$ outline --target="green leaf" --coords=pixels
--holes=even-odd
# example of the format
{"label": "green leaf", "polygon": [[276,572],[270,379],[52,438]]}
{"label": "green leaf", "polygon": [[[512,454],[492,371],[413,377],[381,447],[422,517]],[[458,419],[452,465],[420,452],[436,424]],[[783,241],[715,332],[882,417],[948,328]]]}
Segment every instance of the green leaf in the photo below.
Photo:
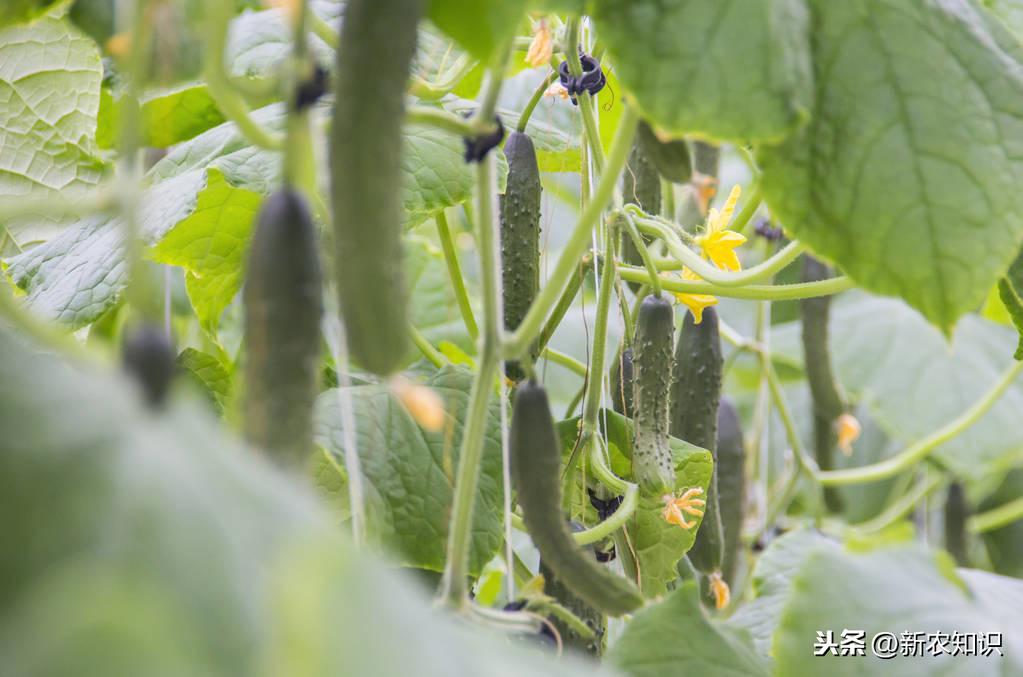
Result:
{"label": "green leaf", "polygon": [[[434,432],[422,429],[385,385],[353,386],[344,392],[352,401],[356,423],[355,437],[366,485],[367,515],[372,536],[405,565],[439,571],[443,570],[455,475],[472,377],[466,368],[446,366],[425,381],[443,399],[448,423],[444,431]],[[477,575],[496,552],[501,542],[502,486],[499,411],[497,401],[489,407],[470,555],[470,572]],[[316,411],[317,441],[343,464],[345,444],[340,416],[339,389],[324,392],[318,399]]]}
{"label": "green leaf", "polygon": [[[965,569],[956,574],[945,553],[930,553],[917,544],[877,548],[861,554],[833,548],[814,550],[794,580],[776,634],[773,648],[779,674],[828,674],[833,676],[942,674],[971,676],[1016,674],[1023,671],[1023,644],[1015,630],[1023,620],[1023,582]],[[932,656],[896,656],[888,661],[874,656],[870,648],[873,637],[880,632],[893,632],[898,638],[902,632],[990,633],[1002,631],[1004,657]],[[838,641],[844,629],[865,630],[867,646],[864,657],[815,656],[813,649],[818,632],[832,631]]]}
{"label": "green leaf", "polygon": [[[97,157],[95,140],[102,74],[100,55],[95,44],[66,21],[45,17],[30,24],[0,28],[0,145],[4,149],[0,156],[0,199],[15,197],[44,197],[59,191],[67,195],[94,187],[102,177],[104,165]],[[22,247],[47,239],[60,230],[62,223],[41,215],[3,224]],[[0,24],[6,12],[21,13],[44,4],[20,2],[0,10]]]}
{"label": "green leaf", "polygon": [[1017,360],[1023,359],[1023,252],[1016,258],[1010,266],[1005,277],[1000,280],[998,284],[999,298],[1008,315],[1019,334],[1019,342],[1013,357]]}
{"label": "green leaf", "polygon": [[[205,84],[193,82],[150,92],[141,98],[140,105],[142,145],[157,148],[166,148],[189,139],[224,122],[225,118],[216,105]],[[100,108],[98,139],[101,148],[113,148],[118,140],[118,127],[121,102],[105,87]]]}
{"label": "green leaf", "polygon": [[732,616],[725,621],[725,625],[747,630],[752,637],[755,648],[763,657],[768,657],[773,635],[786,600],[792,587],[792,580],[811,553],[821,549],[836,549],[840,547],[838,543],[811,529],[801,529],[785,534],[773,541],[757,561],[752,573],[752,587],[755,597],[750,601],[741,605]]}
{"label": "green leaf", "polygon": [[164,412],[147,411],[123,379],[79,363],[73,367],[28,347],[0,322],[0,422],[5,446],[0,457],[0,488],[7,508],[0,517],[4,533],[19,545],[0,558],[0,598],[5,614],[0,630],[0,673],[14,675],[137,675],[144,677],[267,675],[327,676],[344,674],[439,677],[462,674],[495,677],[513,672],[543,677],[595,675],[593,667],[527,652],[437,611],[422,588],[380,559],[356,552],[303,482],[274,470],[212,425],[209,415],[173,404]]}
{"label": "green leaf", "polygon": [[634,97],[644,115],[657,126],[677,135],[688,134],[737,141],[778,141],[807,119],[812,95],[807,12],[802,0],[734,0],[711,2],[700,0],[596,0],[593,13],[601,41],[606,41],[620,82]]}
{"label": "green leaf", "polygon": [[186,270],[186,287],[190,299],[202,326],[208,332],[214,335],[221,315],[241,288],[253,223],[263,199],[259,194],[231,186],[220,171],[212,168],[208,171],[206,188],[198,195],[195,207],[191,214],[167,233],[151,252],[153,259],[161,263],[180,266]]}
{"label": "green leaf", "polygon": [[57,5],[67,5],[71,0],[6,0],[0,8],[0,28],[13,24],[17,24],[27,22],[41,16]]}
{"label": "green leaf", "polygon": [[1023,155],[1014,140],[1023,138],[1023,46],[984,12],[966,0],[939,2],[897,2],[889,0],[811,1],[816,89],[814,119],[802,132],[776,148],[765,147],[757,154],[763,170],[763,192],[770,206],[793,235],[836,264],[861,285],[878,293],[901,296],[947,333],[961,315],[978,307],[1011,261],[1023,236]]}
{"label": "green leaf", "polygon": [[219,413],[223,413],[228,403],[231,391],[231,374],[219,358],[208,353],[200,351],[194,348],[186,348],[178,356],[176,361],[178,368],[184,371],[209,399]]}
{"label": "green leaf", "polygon": [[1023,41],[1023,2],[1020,0],[981,0],[982,4],[985,6],[996,16],[1019,38]]}
{"label": "green leaf", "polygon": [[428,17],[435,25],[465,48],[474,57],[486,63],[496,48],[501,47],[512,37],[524,17],[527,3],[523,0],[492,0],[485,2],[466,2],[459,0],[432,0],[429,4]]}
{"label": "green leaf", "polygon": [[[405,240],[405,273],[411,295],[410,310],[412,324],[435,346],[447,345],[449,353],[452,347],[462,351],[472,351],[474,346],[465,329],[450,280],[442,252],[424,237],[412,234]],[[417,349],[412,356],[410,362],[421,357]]]}
{"label": "green leaf", "polygon": [[608,653],[608,660],[631,677],[662,677],[666,675],[704,675],[718,677],[736,677],[767,676],[769,672],[765,662],[757,656],[746,633],[707,618],[700,604],[698,584],[687,581],[659,604],[649,606],[638,612]]}
{"label": "green leaf", "polygon": [[[839,381],[868,409],[872,417],[894,441],[903,446],[930,434],[966,410],[994,384],[1010,362],[1016,339],[1014,330],[970,314],[962,319],[949,341],[907,306],[898,300],[853,293],[847,294],[832,306],[831,327],[832,357]],[[1014,384],[980,421],[936,449],[936,457],[957,476],[974,482],[998,475],[1023,461],[1023,430],[1017,425],[1018,413],[1023,407],[1023,382]],[[802,362],[798,323],[777,326],[772,332],[772,349]]]}

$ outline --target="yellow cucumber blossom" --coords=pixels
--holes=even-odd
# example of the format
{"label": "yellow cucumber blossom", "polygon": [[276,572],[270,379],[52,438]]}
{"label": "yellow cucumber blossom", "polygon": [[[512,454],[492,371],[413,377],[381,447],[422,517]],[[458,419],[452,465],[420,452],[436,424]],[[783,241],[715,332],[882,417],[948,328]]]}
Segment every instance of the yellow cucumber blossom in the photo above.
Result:
{"label": "yellow cucumber blossom", "polygon": [[541,19],[534,28],[534,36],[532,41],[529,46],[525,60],[528,65],[535,68],[548,63],[552,57],[553,49],[553,42],[551,32],[545,19]]}
{"label": "yellow cucumber blossom", "polygon": [[[674,295],[677,300],[688,308],[693,315],[696,324],[701,324],[703,312],[705,308],[716,305],[718,301],[717,297],[711,295],[680,292],[675,292]],[[701,281],[701,278],[692,271],[687,268],[682,268],[681,279],[689,281]]]}
{"label": "yellow cucumber blossom", "polygon": [[725,608],[729,604],[730,598],[730,589],[727,583],[722,578],[721,572],[716,571],[709,576],[709,583],[713,594],[715,598],[715,606],[718,610]]}
{"label": "yellow cucumber blossom", "polygon": [[859,437],[861,433],[861,425],[854,415],[847,413],[843,413],[835,420],[835,428],[837,435],[837,445],[844,455],[849,456],[852,454],[852,445]]}
{"label": "yellow cucumber blossom", "polygon": [[703,517],[704,511],[697,506],[705,506],[705,499],[695,498],[703,492],[702,488],[695,487],[685,491],[681,497],[676,497],[672,494],[666,494],[663,498],[665,507],[661,514],[662,518],[667,522],[685,529],[691,529],[697,522],[686,520],[684,513],[698,517]]}
{"label": "yellow cucumber blossom", "polygon": [[706,227],[703,233],[695,238],[695,243],[701,247],[703,255],[719,267],[731,271],[737,271],[741,269],[741,264],[734,249],[746,242],[746,237],[734,231],[728,230],[728,226],[731,220],[741,192],[740,186],[736,185],[732,189],[720,213],[716,208],[710,208]]}
{"label": "yellow cucumber blossom", "polygon": [[710,202],[716,194],[718,182],[716,178],[712,176],[704,174],[694,170],[690,182],[690,188],[692,191],[701,216],[706,216]]}

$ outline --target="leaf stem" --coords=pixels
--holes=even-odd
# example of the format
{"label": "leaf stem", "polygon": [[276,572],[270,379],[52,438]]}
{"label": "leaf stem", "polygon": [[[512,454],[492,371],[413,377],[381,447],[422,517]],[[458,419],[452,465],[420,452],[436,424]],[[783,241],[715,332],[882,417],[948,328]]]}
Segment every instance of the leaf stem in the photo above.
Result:
{"label": "leaf stem", "polygon": [[410,106],[406,111],[405,120],[406,124],[415,124],[430,127],[462,137],[473,137],[485,132],[493,131],[494,125],[493,121],[482,123],[474,118],[464,118],[439,107],[419,105],[420,106]]}
{"label": "leaf stem", "polygon": [[585,377],[588,372],[586,365],[572,357],[547,346],[541,355],[553,363],[560,365],[581,376]]}
{"label": "leaf stem", "polygon": [[423,356],[437,368],[443,367],[447,362],[446,358],[438,351],[434,347],[428,340],[415,326],[410,323],[408,329],[410,336],[415,346],[419,349]]}
{"label": "leaf stem", "polygon": [[752,190],[743,208],[730,225],[731,229],[744,235],[748,225],[758,209],[762,200],[762,194],[759,182],[755,182]]}
{"label": "leaf stem", "polygon": [[468,334],[473,342],[478,341],[479,331],[471,306],[469,297],[447,218],[445,213],[442,209],[435,216],[438,235],[459,310]]}
{"label": "leaf stem", "polygon": [[909,491],[904,494],[878,515],[871,519],[852,526],[854,530],[865,533],[871,533],[879,531],[899,520],[911,511],[920,501],[945,484],[947,480],[939,473],[933,472],[921,480]]}
{"label": "leaf stem", "polygon": [[[834,294],[850,289],[855,285],[847,276],[837,277],[819,282],[776,285],[752,285],[741,287],[724,287],[704,281],[691,281],[674,278],[668,278],[661,276],[662,289],[673,293],[704,294],[734,298],[776,301],[801,299]],[[618,268],[623,280],[649,284],[651,280],[647,269],[623,265]]]}
{"label": "leaf stem", "polygon": [[520,114],[516,128],[516,132],[525,133],[529,121],[534,110],[543,96],[547,89],[556,77],[555,73],[551,72],[542,80],[534,91],[530,99]]}
{"label": "leaf stem", "polygon": [[983,533],[995,530],[1008,525],[1023,518],[1023,496],[990,510],[976,514],[969,518],[967,522],[967,529],[972,533]]}

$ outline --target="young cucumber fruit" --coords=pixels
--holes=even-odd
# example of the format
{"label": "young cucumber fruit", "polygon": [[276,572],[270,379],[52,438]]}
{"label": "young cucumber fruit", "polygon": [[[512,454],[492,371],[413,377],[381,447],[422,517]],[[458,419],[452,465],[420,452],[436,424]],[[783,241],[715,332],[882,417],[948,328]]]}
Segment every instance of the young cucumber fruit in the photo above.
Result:
{"label": "young cucumber fruit", "polygon": [[[539,287],[541,195],[542,191],[538,165],[533,143],[528,135],[514,130],[508,137],[504,149],[509,168],[505,194],[501,197],[500,208],[504,323],[507,330],[514,331],[526,315]],[[524,375],[516,363],[508,363],[505,370],[509,378],[520,380]]]}
{"label": "young cucumber fruit", "polygon": [[656,169],[659,174],[669,181],[675,183],[685,183],[690,180],[692,172],[692,162],[689,151],[688,144],[683,140],[662,141],[656,135],[652,128],[645,122],[641,122],[637,131],[637,143],[642,147],[644,154]]}
{"label": "young cucumber fruit", "polygon": [[561,448],[550,412],[546,390],[531,379],[520,384],[516,392],[510,434],[512,477],[526,527],[540,553],[541,559],[568,589],[592,607],[610,616],[620,616],[641,607],[644,600],[638,588],[631,582],[597,563],[596,559],[577,545],[572,538],[562,512],[561,469]]}
{"label": "young cucumber fruit", "polygon": [[632,463],[634,476],[644,493],[662,495],[674,490],[675,478],[674,464],[669,444],[669,401],[674,331],[674,312],[671,302],[661,296],[649,295],[641,303],[636,323],[636,332],[633,344],[633,404],[634,438]]}
{"label": "young cucumber fruit", "polygon": [[336,248],[335,271],[349,349],[355,361],[374,374],[387,375],[399,368],[408,348],[407,293],[402,268],[401,160],[402,140],[401,130],[410,65],[415,52],[418,21],[424,9],[422,0],[351,0],[346,5],[337,57],[334,106],[331,130],[331,191]]}
{"label": "young cucumber fruit", "polygon": [[[657,170],[646,156],[638,138],[634,143],[627,160],[626,168],[623,173],[623,197],[626,202],[635,204],[648,214],[656,215],[660,213],[662,205],[661,183]],[[633,240],[628,233],[623,231],[621,249],[622,260],[631,265],[643,265],[642,258]],[[641,285],[635,281],[628,284],[634,293],[638,291]]]}
{"label": "young cucumber fruit", "polygon": [[677,342],[671,390],[671,435],[711,451],[714,456],[714,469],[706,498],[704,516],[693,546],[688,554],[690,561],[701,573],[720,573],[724,556],[723,532],[718,504],[718,480],[717,425],[722,379],[722,357],[717,314],[712,307],[703,311],[702,322],[697,324],[691,313],[687,313]]}
{"label": "young cucumber fruit", "polygon": [[294,466],[301,464],[312,450],[312,411],[318,389],[322,303],[322,278],[319,260],[317,232],[303,198],[290,188],[282,188],[268,197],[261,208],[252,240],[243,295],[245,319],[246,368],[245,433],[250,442],[263,449],[282,464]]}
{"label": "young cucumber fruit", "polygon": [[740,550],[741,532],[745,501],[745,446],[739,415],[733,403],[728,398],[722,397],[718,411],[717,424],[717,457],[716,468],[718,507],[724,543],[722,574],[725,581],[731,586],[733,582]]}

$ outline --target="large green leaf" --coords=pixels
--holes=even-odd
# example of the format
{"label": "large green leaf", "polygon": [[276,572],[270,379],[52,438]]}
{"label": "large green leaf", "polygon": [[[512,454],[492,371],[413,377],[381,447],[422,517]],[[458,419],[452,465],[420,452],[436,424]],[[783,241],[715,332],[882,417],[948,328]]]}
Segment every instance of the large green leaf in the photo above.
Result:
{"label": "large green leaf", "polygon": [[10,24],[16,24],[30,21],[42,15],[56,5],[68,4],[69,0],[6,0],[0,8],[0,27],[5,27]]}
{"label": "large green leaf", "polygon": [[[976,677],[1023,673],[1023,644],[1016,629],[1023,620],[1023,582],[967,569],[956,572],[946,555],[930,553],[920,545],[902,544],[862,553],[838,549],[818,549],[811,554],[792,583],[790,595],[781,617],[773,646],[778,674],[826,674],[835,676],[943,674]],[[926,641],[920,648],[922,656],[899,655],[887,661],[874,655],[870,648],[874,636],[887,631],[900,638],[903,633],[957,633],[1001,634],[1003,656],[928,655]],[[866,648],[864,656],[814,656],[814,645],[819,633],[831,632],[838,643],[844,629],[865,631]]]}
{"label": "large green leaf", "polygon": [[728,627],[721,623],[707,618],[700,604],[698,584],[691,581],[681,586],[663,601],[638,612],[608,654],[608,660],[632,677],[662,677],[666,675],[704,675],[718,677],[754,677],[760,675],[766,677],[769,673],[766,662],[757,656],[745,631]]}
{"label": "large green leaf", "polygon": [[462,0],[432,0],[429,4],[428,16],[435,25],[458,42],[474,57],[484,61],[488,60],[495,48],[502,46],[513,36],[524,16],[527,4],[524,0],[476,0],[469,2]]}
{"label": "large green leaf", "polygon": [[[15,197],[45,197],[58,191],[67,196],[72,192],[87,190],[98,183],[104,170],[102,162],[97,158],[95,141],[102,69],[99,52],[95,44],[66,21],[46,17],[29,24],[0,28],[0,189],[0,199]],[[21,247],[46,239],[59,230],[61,224],[40,215],[3,224]],[[40,4],[20,2],[8,10],[6,3],[1,13]],[[0,252],[4,244],[0,237]]]}
{"label": "large green leaf", "polygon": [[1023,46],[985,12],[967,0],[918,1],[886,0],[811,1],[816,91],[813,122],[779,147],[760,149],[764,192],[769,204],[791,233],[837,264],[861,285],[879,293],[901,296],[946,332],[962,314],[976,308],[1010,263],[1023,235],[1023,146]]}
{"label": "large green leaf", "polygon": [[[385,385],[353,386],[344,391],[351,398],[356,423],[355,438],[364,477],[370,529],[375,541],[380,542],[404,564],[439,571],[443,568],[453,494],[453,485],[473,373],[464,368],[447,366],[429,377],[426,382],[444,401],[446,416],[445,429],[437,432],[424,430]],[[501,542],[502,487],[499,406],[495,400],[489,408],[475,512],[469,570],[476,575],[496,552]],[[345,436],[340,414],[339,388],[323,393],[318,400],[316,414],[317,442],[344,464]]]}
{"label": "large green leaf", "polygon": [[671,3],[660,0],[595,0],[594,15],[600,39],[607,42],[620,83],[632,93],[644,114],[656,125],[679,135],[687,133],[727,140],[779,140],[807,118],[812,96],[806,9],[802,0],[679,0]]}
{"label": "large green leaf", "polygon": [[[216,105],[206,85],[198,82],[191,82],[148,92],[140,99],[141,130],[141,145],[157,148],[166,148],[194,137],[203,132],[224,122],[225,118]],[[97,140],[101,148],[114,148],[119,140],[119,118],[122,101],[105,87],[101,101],[97,134]]]}
{"label": "large green leaf", "polygon": [[[447,268],[441,251],[429,241],[414,233],[405,240],[405,272],[411,294],[410,311],[412,324],[435,346],[447,341],[468,352],[475,347],[466,330],[455,298]],[[414,350],[414,355],[410,362],[421,357],[419,350]]]}
{"label": "large green leaf", "polygon": [[172,405],[165,413],[146,410],[124,380],[82,365],[72,367],[29,348],[0,322],[0,425],[3,432],[0,484],[6,507],[0,523],[13,544],[0,559],[0,673],[14,675],[131,675],[140,677],[294,675],[313,677],[347,674],[499,677],[511,671],[543,677],[593,675],[593,669],[524,652],[435,611],[423,590],[378,559],[355,552],[345,538],[339,538],[327,511],[294,479],[273,470],[213,426],[211,418],[191,406]]}
{"label": "large green leaf", "polygon": [[1023,1],[1019,0],[981,0],[982,3],[1004,22],[1007,27],[1011,30],[1023,41]]}
{"label": "large green leaf", "polygon": [[[1015,341],[1014,330],[971,314],[961,320],[949,342],[903,302],[857,293],[844,296],[832,309],[831,327],[832,355],[839,381],[868,409],[873,419],[898,443],[907,444],[929,434],[966,410],[995,383],[1003,371],[1011,364]],[[1023,459],[1023,430],[1017,424],[1019,411],[1023,408],[1023,382],[1013,385],[981,420],[936,450],[937,457],[958,476],[976,481],[998,476]],[[779,326],[772,334],[773,349],[801,363],[802,357],[797,323]]]}

